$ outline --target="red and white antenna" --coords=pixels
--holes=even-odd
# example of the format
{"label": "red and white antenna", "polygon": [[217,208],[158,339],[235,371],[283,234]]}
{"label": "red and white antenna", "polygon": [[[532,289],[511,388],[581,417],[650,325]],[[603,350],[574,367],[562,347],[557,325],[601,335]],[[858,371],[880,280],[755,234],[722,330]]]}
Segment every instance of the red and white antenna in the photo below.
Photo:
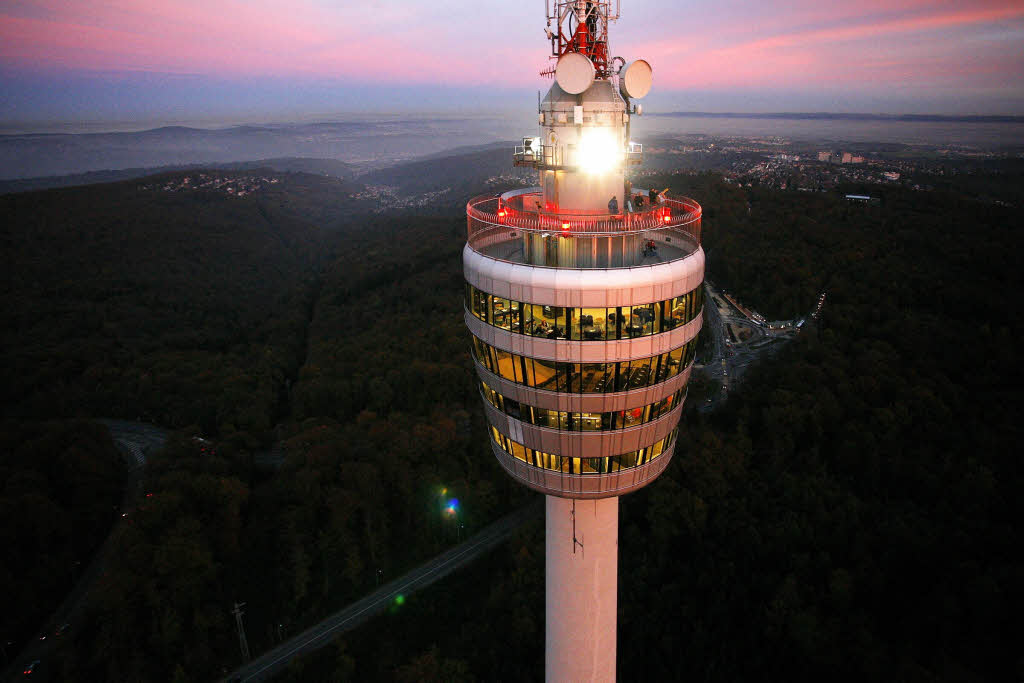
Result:
{"label": "red and white antenna", "polygon": [[[595,78],[606,79],[612,74],[608,44],[608,23],[620,17],[620,0],[614,1],[614,12],[611,0],[545,0],[547,24],[545,32],[551,43],[551,58],[557,61],[568,54],[575,53],[586,57],[593,66]],[[550,76],[555,74],[555,65],[543,70],[540,75]]]}

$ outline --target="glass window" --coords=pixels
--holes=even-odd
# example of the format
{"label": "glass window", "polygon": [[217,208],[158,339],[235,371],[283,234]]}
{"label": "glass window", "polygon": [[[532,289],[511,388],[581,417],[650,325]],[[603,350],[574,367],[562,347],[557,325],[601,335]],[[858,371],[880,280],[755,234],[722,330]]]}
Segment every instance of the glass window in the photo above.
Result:
{"label": "glass window", "polygon": [[557,316],[561,311],[559,308],[550,306],[535,306],[535,321],[539,319],[543,333],[536,336],[543,336],[547,338],[556,338]]}
{"label": "glass window", "polygon": [[633,306],[631,310],[631,317],[629,331],[630,337],[643,336],[653,335],[655,318],[655,307],[652,303],[639,306]]}
{"label": "glass window", "polygon": [[517,459],[522,461],[526,460],[525,454],[525,450],[524,446],[516,442],[512,442],[512,455]]}
{"label": "glass window", "polygon": [[497,372],[504,379],[515,382],[516,381],[513,361],[511,353],[494,347],[493,351],[495,356],[495,360]]}
{"label": "glass window", "polygon": [[550,310],[555,320],[554,336],[549,334],[549,338],[567,339],[569,332],[569,321],[571,320],[570,309],[564,309],[560,307],[545,307],[546,310]]}
{"label": "glass window", "polygon": [[669,360],[668,358],[669,370],[668,377],[674,377],[681,369],[681,363],[683,350],[683,346],[669,352]]}
{"label": "glass window", "polygon": [[[580,380],[581,386],[580,391],[583,393],[603,393],[605,390],[605,385],[610,379],[607,370],[607,364],[603,363],[589,363],[580,365]],[[612,368],[611,379],[613,379],[614,371],[614,366],[612,363]]]}
{"label": "glass window", "polygon": [[534,337],[545,337],[548,333],[548,327],[544,317],[544,306],[528,303],[523,305],[522,309],[523,325],[523,333]]}
{"label": "glass window", "polygon": [[662,355],[652,358],[651,365],[654,376],[653,383],[659,383],[665,380],[668,372],[668,359],[667,354],[662,354]]}
{"label": "glass window", "polygon": [[542,455],[547,469],[558,470],[562,470],[564,464],[568,464],[561,461],[569,459],[564,459],[559,456],[547,453],[543,453]]}
{"label": "glass window", "polygon": [[485,322],[488,322],[487,312],[488,308],[487,303],[488,298],[487,294],[474,288],[472,289],[473,297],[473,303],[471,311],[475,317]]}
{"label": "glass window", "polygon": [[556,366],[555,362],[541,359],[533,359],[535,382],[536,388],[550,390],[557,390],[557,383]]}
{"label": "glass window", "polygon": [[691,340],[686,347],[685,356],[682,362],[682,367],[686,367],[694,360],[696,351],[696,340]]}
{"label": "glass window", "polygon": [[606,309],[602,308],[584,308],[580,310],[578,327],[579,325],[581,337],[584,340],[602,340],[606,338],[606,330],[605,321]]}
{"label": "glass window", "polygon": [[491,370],[490,356],[488,346],[483,342],[474,336],[473,339],[473,354],[476,360],[489,370]]}
{"label": "glass window", "polygon": [[629,307],[613,308],[567,308],[517,302],[485,293],[467,284],[465,289],[467,306],[474,316],[495,326],[517,333],[554,339],[595,340],[617,339],[639,337],[671,330],[691,320],[698,315],[703,307],[704,291],[702,286],[686,294],[672,299]]}
{"label": "glass window", "polygon": [[678,394],[670,396],[655,404],[652,410],[651,419],[655,419],[666,413],[670,412],[675,403],[675,399]]}
{"label": "glass window", "polygon": [[668,330],[664,325],[665,311],[668,306],[669,301],[662,301],[653,304],[655,313],[654,330],[655,333],[659,333]]}
{"label": "glass window", "polygon": [[615,387],[615,391],[625,391],[628,387],[630,376],[630,361],[625,361],[617,364],[618,365],[616,382]]}
{"label": "glass window", "polygon": [[623,411],[622,410],[623,421],[620,428],[625,428],[637,425],[642,423],[643,414],[644,410],[643,407],[638,407]]}
{"label": "glass window", "polygon": [[533,360],[527,357],[517,356],[519,361],[517,365],[517,372],[521,373],[522,375],[521,383],[527,386],[534,387],[533,364]]}
{"label": "glass window", "polygon": [[696,349],[695,341],[662,355],[618,363],[563,363],[521,356],[492,347],[474,336],[472,340],[471,355],[489,371],[511,382],[546,390],[573,393],[607,393],[640,388],[669,379],[693,361]]}
{"label": "glass window", "polygon": [[581,309],[577,308],[566,308],[566,313],[568,322],[569,332],[568,337],[574,340],[580,340],[582,337],[581,322],[582,320]]}
{"label": "glass window", "polygon": [[584,412],[582,413],[578,413],[578,425],[580,431],[601,431],[603,427],[602,422],[602,413],[588,412]]}
{"label": "glass window", "polygon": [[605,458],[569,458],[533,450],[511,440],[492,427],[492,434],[496,443],[515,458],[526,462],[536,467],[557,471],[571,472],[577,474],[586,474],[612,472],[641,465],[659,456],[672,446],[679,429],[674,430],[667,437],[649,447],[633,452]]}
{"label": "glass window", "polygon": [[619,328],[621,321],[621,311],[617,308],[606,308],[606,339],[612,340],[620,338]]}
{"label": "glass window", "polygon": [[[629,307],[622,307],[623,320],[620,329],[622,338],[635,338],[643,335],[643,325],[642,314],[640,310],[643,307],[635,307],[632,309]],[[636,313],[631,312],[636,309]]]}
{"label": "glass window", "polygon": [[491,297],[491,316],[492,324],[502,329],[509,330],[511,314],[510,300],[498,297]]}
{"label": "glass window", "polygon": [[484,397],[494,406],[500,408],[499,403],[499,394],[484,383],[482,381],[481,384],[483,391]]}
{"label": "glass window", "polygon": [[617,456],[621,468],[625,469],[637,466],[638,462],[638,452],[631,452],[633,453],[628,453]]}
{"label": "glass window", "polygon": [[504,412],[514,419],[521,419],[521,415],[520,404],[515,400],[504,398]]}
{"label": "glass window", "polygon": [[670,329],[680,326],[686,322],[687,316],[687,296],[685,295],[680,297],[676,297],[670,300],[669,306],[670,306],[669,317],[666,321],[666,326]]}
{"label": "glass window", "polygon": [[562,392],[572,392],[572,386],[571,377],[573,369],[573,364],[569,363],[556,363],[557,377],[557,391]]}
{"label": "glass window", "polygon": [[630,365],[630,376],[628,388],[633,389],[645,387],[649,385],[653,379],[651,368],[651,358],[632,361]]}
{"label": "glass window", "polygon": [[581,382],[582,378],[582,364],[577,363],[573,364],[566,364],[569,370],[568,381],[565,390],[573,393],[580,393],[582,390]]}
{"label": "glass window", "polygon": [[554,429],[558,429],[558,411],[553,411],[548,409],[534,407],[534,413],[535,423],[537,426],[546,427]]}

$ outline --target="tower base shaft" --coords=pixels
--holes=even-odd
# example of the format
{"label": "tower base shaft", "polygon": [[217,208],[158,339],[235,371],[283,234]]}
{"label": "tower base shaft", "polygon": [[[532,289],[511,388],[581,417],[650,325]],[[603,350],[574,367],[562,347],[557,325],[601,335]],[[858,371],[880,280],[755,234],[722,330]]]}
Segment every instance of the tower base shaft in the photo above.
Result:
{"label": "tower base shaft", "polygon": [[614,681],[616,674],[618,498],[576,500],[547,496],[546,501],[546,636],[545,677],[548,683],[571,681]]}

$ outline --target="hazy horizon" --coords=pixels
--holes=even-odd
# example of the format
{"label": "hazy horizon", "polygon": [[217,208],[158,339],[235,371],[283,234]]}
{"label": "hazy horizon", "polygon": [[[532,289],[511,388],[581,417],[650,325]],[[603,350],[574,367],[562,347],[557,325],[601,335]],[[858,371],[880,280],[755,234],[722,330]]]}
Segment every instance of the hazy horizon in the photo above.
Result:
{"label": "hazy horizon", "polygon": [[[104,118],[69,120],[52,119],[19,121],[0,121],[0,135],[123,133],[143,132],[172,127],[181,127],[199,130],[215,131],[248,126],[269,128],[321,124],[360,122],[396,123],[437,119],[442,121],[481,120],[520,122],[522,133],[533,129],[531,107],[502,111],[456,111],[452,110],[358,111],[313,112],[305,114],[277,117],[254,114],[246,116],[214,116],[190,118]],[[694,118],[808,120],[834,118],[838,121],[875,121],[879,123],[902,123],[916,119],[924,121],[947,121],[953,123],[973,123],[972,119],[1011,118],[1017,120],[993,122],[1013,124],[1022,123],[1023,114],[964,114],[908,112],[795,110],[757,111],[666,110],[644,112],[645,119],[671,117]],[[636,121],[642,125],[643,119],[636,117]],[[518,132],[509,139],[518,138]]]}

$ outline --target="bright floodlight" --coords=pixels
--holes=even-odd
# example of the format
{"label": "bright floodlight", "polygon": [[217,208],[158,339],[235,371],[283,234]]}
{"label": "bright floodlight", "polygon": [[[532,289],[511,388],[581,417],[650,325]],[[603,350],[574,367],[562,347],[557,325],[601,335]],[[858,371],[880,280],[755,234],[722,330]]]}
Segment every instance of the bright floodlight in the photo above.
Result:
{"label": "bright floodlight", "polygon": [[599,174],[609,172],[620,165],[622,153],[611,130],[603,128],[588,128],[583,130],[578,153],[578,165],[582,171],[592,174]]}

